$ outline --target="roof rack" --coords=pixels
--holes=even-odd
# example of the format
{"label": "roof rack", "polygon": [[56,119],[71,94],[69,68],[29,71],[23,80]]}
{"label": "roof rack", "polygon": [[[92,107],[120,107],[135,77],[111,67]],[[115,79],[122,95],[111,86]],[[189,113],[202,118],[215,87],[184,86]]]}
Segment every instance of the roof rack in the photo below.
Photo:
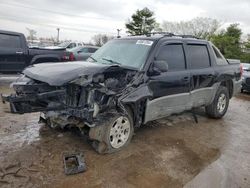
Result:
{"label": "roof rack", "polygon": [[147,35],[145,36],[149,37],[153,35],[158,35],[156,34],[162,35],[168,37],[175,37],[186,38],[190,38],[199,39],[201,38],[191,35],[177,35],[173,33],[167,32],[154,32],[150,33],[137,35],[130,35],[133,36]]}

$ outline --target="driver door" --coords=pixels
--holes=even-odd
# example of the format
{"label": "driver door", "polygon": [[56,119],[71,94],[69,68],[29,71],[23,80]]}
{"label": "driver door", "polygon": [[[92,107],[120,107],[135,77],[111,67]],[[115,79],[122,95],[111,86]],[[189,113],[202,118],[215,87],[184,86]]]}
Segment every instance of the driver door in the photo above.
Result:
{"label": "driver door", "polygon": [[155,120],[169,115],[174,113],[178,113],[191,108],[190,97],[190,74],[187,68],[184,50],[182,42],[176,42],[172,43],[165,43],[161,46],[156,54],[155,61],[162,60],[168,63],[168,72],[161,72],[155,75],[154,74],[150,76],[148,86],[152,92],[153,96],[152,100],[147,101],[145,119],[145,123],[149,121]]}

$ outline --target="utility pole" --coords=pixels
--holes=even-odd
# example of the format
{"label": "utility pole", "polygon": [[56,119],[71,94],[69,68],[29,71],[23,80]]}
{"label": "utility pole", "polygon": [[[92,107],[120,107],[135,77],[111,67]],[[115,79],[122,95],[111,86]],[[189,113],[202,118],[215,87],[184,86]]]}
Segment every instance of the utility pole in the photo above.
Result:
{"label": "utility pole", "polygon": [[57,28],[57,42],[59,45],[59,36],[60,28]]}
{"label": "utility pole", "polygon": [[117,29],[117,38],[118,38],[122,37],[120,35],[120,31],[123,29]]}

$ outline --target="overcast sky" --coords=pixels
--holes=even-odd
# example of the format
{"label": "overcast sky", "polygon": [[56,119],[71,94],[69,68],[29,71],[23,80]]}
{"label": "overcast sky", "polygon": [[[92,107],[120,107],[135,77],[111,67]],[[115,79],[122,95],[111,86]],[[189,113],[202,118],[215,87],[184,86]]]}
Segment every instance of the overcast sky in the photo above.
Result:
{"label": "overcast sky", "polygon": [[61,28],[60,39],[70,39],[88,42],[92,36],[98,33],[105,33],[111,35],[117,35],[117,28],[122,29],[122,35],[125,35],[125,31],[124,24],[137,9],[141,9],[147,7],[155,12],[155,18],[161,24],[163,20],[173,21],[189,20],[196,17],[209,17],[217,19],[225,24],[238,22],[244,33],[250,33],[250,0],[163,0],[0,0],[0,29],[16,31],[25,33],[27,35],[26,27],[36,30],[38,37],[55,37],[57,34],[56,27]]}

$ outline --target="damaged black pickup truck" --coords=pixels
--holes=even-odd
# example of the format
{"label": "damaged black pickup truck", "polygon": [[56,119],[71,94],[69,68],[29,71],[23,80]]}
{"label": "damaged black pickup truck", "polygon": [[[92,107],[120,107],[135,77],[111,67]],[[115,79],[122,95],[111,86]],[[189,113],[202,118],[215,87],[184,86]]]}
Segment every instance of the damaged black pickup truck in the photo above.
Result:
{"label": "damaged black pickup truck", "polygon": [[92,142],[93,147],[100,153],[109,153],[117,151],[125,147],[130,142],[135,128],[154,120],[198,107],[204,107],[208,115],[213,118],[222,118],[226,112],[229,104],[229,100],[241,88],[241,75],[240,64],[234,63],[226,59],[212,43],[189,36],[179,36],[171,34],[158,34],[147,36],[134,36],[112,40],[102,47],[85,62],[51,63],[33,65],[25,69],[22,77],[12,84],[16,93],[9,96],[2,96],[2,100],[9,102],[12,113],[20,113],[41,112],[41,118],[51,127],[78,127],[82,133],[87,135]]}

